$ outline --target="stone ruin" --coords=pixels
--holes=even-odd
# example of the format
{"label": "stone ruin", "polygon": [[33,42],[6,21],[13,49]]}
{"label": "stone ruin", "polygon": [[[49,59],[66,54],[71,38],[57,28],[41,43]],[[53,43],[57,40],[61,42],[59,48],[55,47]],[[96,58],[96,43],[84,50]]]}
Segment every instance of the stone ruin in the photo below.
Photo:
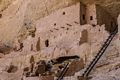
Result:
{"label": "stone ruin", "polygon": [[40,80],[54,80],[54,78],[59,76],[63,69],[65,65],[65,64],[69,62],[70,63],[69,67],[65,76],[71,76],[76,75],[74,74],[84,68],[84,64],[82,59],[78,59],[80,58],[77,56],[66,56],[57,58],[49,61],[41,60],[39,62],[35,63],[34,61],[34,57],[32,56],[31,55],[30,62],[30,66],[25,68],[24,67],[23,75],[22,79],[25,80],[26,80],[38,77]]}
{"label": "stone ruin", "polygon": [[[32,0],[25,1],[21,4],[22,1],[19,1],[19,0],[14,3],[2,14],[0,14],[1,23],[4,23],[4,20],[2,22],[2,18],[5,19],[8,19],[8,25],[11,25],[16,29],[15,33],[10,26],[11,31],[7,31],[7,29],[5,30],[6,34],[9,33],[13,32],[11,36],[5,36],[8,37],[7,39],[11,38],[16,37],[14,40],[14,44],[12,47],[7,45],[2,44],[2,47],[0,44],[0,58],[1,56],[0,65],[0,79],[7,80],[21,80],[19,79],[28,80],[53,80],[57,78],[63,69],[66,63],[70,63],[69,66],[68,70],[65,75],[64,79],[67,80],[79,80],[80,75],[84,69],[94,57],[109,35],[110,32],[112,31],[113,27],[117,25],[116,20],[101,6],[97,4],[93,4],[73,3],[69,4],[68,0],[57,1],[53,0],[49,0],[46,4],[50,5],[48,7],[40,3],[45,2],[41,0],[40,1]],[[97,80],[96,78],[102,75],[96,73],[98,72],[106,72],[111,73],[109,72],[116,71],[115,74],[119,75],[117,71],[119,68],[119,47],[119,35],[117,35],[110,46],[111,47],[105,52],[110,54],[106,54],[96,66],[95,72],[92,72],[92,76],[93,80]],[[20,4],[23,6],[18,9],[18,13],[15,13],[15,17],[11,18],[11,15],[10,17],[9,19],[3,16],[6,15],[10,15],[10,14],[6,13],[8,12],[16,5],[20,5]],[[73,57],[79,56],[76,58],[80,57],[80,59],[69,59],[67,58],[72,56]],[[63,9],[58,9],[60,10],[54,11],[63,5],[65,5]],[[4,24],[0,26],[3,26],[9,28],[6,24]],[[12,20],[13,19],[15,25],[12,25]],[[14,9],[16,10],[19,6],[18,6]],[[53,8],[54,4],[55,5],[57,6]],[[111,75],[109,79],[110,80],[111,80]],[[19,20],[20,19],[18,17],[23,18]],[[106,73],[108,77],[109,74]],[[69,1],[73,2],[73,0]],[[94,75],[96,75],[95,77],[94,79]],[[12,13],[11,14],[14,14],[14,12]],[[15,34],[18,33],[18,35]],[[17,25],[17,30],[16,28]],[[11,77],[8,76],[13,76]]]}
{"label": "stone ruin", "polygon": [[105,28],[107,31],[112,32],[112,30],[113,30],[116,25],[117,27],[117,18],[116,20],[113,16],[109,15],[111,14],[107,12],[104,8],[99,5],[94,3],[95,4],[90,4],[86,5],[82,3],[80,3],[80,24],[82,25],[86,24],[90,24],[94,26],[96,25],[100,25],[105,24],[106,25]]}

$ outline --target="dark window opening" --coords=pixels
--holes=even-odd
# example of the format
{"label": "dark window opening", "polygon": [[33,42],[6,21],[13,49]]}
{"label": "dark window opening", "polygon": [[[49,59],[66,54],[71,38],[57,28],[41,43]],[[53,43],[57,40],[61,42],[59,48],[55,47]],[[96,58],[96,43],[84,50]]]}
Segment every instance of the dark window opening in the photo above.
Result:
{"label": "dark window opening", "polygon": [[69,30],[69,28],[66,29]]}
{"label": "dark window opening", "polygon": [[93,24],[91,25],[94,27],[97,25]]}
{"label": "dark window opening", "polygon": [[100,28],[99,31],[100,33]]}
{"label": "dark window opening", "polygon": [[56,26],[56,23],[54,23],[54,26]]}
{"label": "dark window opening", "polygon": [[93,16],[90,16],[90,20],[93,20]]}
{"label": "dark window opening", "polygon": [[85,20],[85,16],[84,13],[82,17],[83,19],[84,20]]}
{"label": "dark window opening", "polygon": [[49,45],[49,40],[46,40],[45,42],[45,46],[48,47]]}
{"label": "dark window opening", "polygon": [[63,12],[63,15],[65,15],[65,12]]}
{"label": "dark window opening", "polygon": [[24,23],[25,27],[27,24],[28,23]]}

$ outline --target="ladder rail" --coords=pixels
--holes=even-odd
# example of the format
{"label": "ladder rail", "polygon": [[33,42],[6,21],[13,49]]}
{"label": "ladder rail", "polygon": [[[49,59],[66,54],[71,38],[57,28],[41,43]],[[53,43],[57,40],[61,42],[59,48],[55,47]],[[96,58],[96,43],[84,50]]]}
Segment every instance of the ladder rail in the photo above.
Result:
{"label": "ladder rail", "polygon": [[88,75],[93,68],[96,63],[100,58],[105,51],[106,49],[109,45],[108,44],[105,48],[104,46],[104,50],[95,58],[94,59],[94,60],[89,68],[87,70],[85,75],[84,73],[84,76],[88,76]]}
{"label": "ladder rail", "polygon": [[102,47],[97,54],[90,64],[86,69],[82,75],[83,77],[87,77],[93,68],[101,57],[104,53],[111,42],[114,37],[118,31],[118,27],[116,27],[114,31],[115,32],[112,32],[108,38],[107,38]]}
{"label": "ladder rail", "polygon": [[59,76],[57,80],[62,80],[68,69],[68,67],[69,63],[67,63],[62,71]]}

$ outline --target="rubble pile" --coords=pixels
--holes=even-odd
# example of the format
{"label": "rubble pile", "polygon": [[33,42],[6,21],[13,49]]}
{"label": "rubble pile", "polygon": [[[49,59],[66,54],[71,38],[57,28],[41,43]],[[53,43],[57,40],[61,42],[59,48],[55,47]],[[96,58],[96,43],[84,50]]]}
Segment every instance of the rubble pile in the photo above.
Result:
{"label": "rubble pile", "polygon": [[[56,59],[50,60],[51,61],[40,60],[40,61],[35,63],[34,60],[33,56],[31,56],[30,62],[30,66],[25,68],[24,67],[23,74],[23,78],[21,79],[26,80],[34,78],[32,77],[36,78],[37,77],[42,80],[54,80],[54,78],[59,76],[64,68],[66,64],[66,63],[70,63],[67,71],[65,75],[66,76],[74,76],[74,74],[84,68],[84,65],[83,60],[78,58],[78,56],[72,56],[60,57]],[[63,59],[62,61],[58,59]]]}

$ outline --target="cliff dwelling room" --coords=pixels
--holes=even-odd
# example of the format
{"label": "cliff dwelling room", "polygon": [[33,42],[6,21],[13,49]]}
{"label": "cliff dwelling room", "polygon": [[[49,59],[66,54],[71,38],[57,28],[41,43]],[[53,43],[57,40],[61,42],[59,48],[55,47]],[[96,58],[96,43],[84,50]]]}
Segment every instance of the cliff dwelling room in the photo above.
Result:
{"label": "cliff dwelling room", "polygon": [[120,80],[120,0],[0,0],[0,80]]}

